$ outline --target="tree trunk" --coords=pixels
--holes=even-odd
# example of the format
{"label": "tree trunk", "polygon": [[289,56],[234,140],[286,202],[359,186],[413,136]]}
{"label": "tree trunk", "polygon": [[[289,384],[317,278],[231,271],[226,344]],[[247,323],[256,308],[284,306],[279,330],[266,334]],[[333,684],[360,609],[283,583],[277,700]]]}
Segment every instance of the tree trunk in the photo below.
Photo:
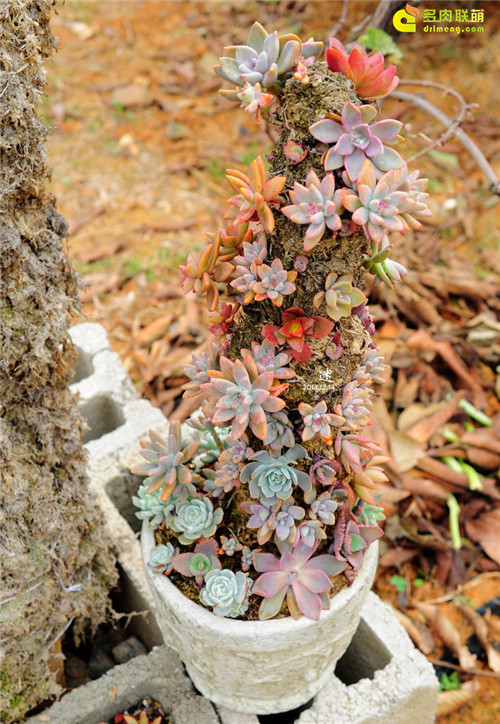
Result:
{"label": "tree trunk", "polygon": [[0,283],[0,721],[13,721],[54,692],[56,686],[49,668],[50,650],[74,620],[78,631],[89,618],[95,627],[106,613],[109,589],[116,580],[113,557],[103,531],[98,510],[89,497],[81,439],[83,423],[68,387],[76,354],[68,334],[69,315],[78,307],[76,278],[62,245],[68,225],[57,212],[45,187],[50,171],[45,160],[47,132],[34,110],[46,84],[43,63],[57,45],[49,26],[52,0],[0,0]]}

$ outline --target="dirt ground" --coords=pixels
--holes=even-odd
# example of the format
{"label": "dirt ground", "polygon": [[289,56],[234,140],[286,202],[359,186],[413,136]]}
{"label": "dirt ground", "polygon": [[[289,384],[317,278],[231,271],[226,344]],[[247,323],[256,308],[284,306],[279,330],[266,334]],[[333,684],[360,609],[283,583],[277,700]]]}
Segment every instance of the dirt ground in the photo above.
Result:
{"label": "dirt ground", "polygon": [[[194,299],[181,297],[178,264],[205,245],[207,232],[216,230],[230,193],[223,174],[227,167],[243,168],[260,152],[267,153],[272,142],[263,123],[256,128],[251,117],[217,95],[220,83],[211,70],[223,46],[242,40],[256,18],[269,29],[288,30],[326,41],[342,12],[343,2],[159,2],[65,1],[52,25],[61,45],[48,71],[49,91],[42,108],[43,121],[53,127],[49,156],[54,169],[52,185],[61,212],[70,222],[69,253],[83,281],[81,296],[85,319],[102,323],[140,391],[168,414],[183,418],[191,411],[181,399],[182,365],[207,338],[203,307]],[[481,314],[497,315],[500,265],[499,198],[491,193],[478,166],[454,137],[420,157],[417,164],[430,179],[432,223],[397,246],[395,255],[416,271],[401,300],[378,291],[371,297],[381,347],[396,366],[410,349],[424,349],[418,370],[437,375],[426,399],[414,387],[423,383],[412,367],[400,366],[384,397],[382,412],[396,424],[402,410],[415,404],[438,404],[448,392],[469,386],[471,396],[483,395],[484,409],[494,419],[500,406],[495,396],[495,356],[473,356],[462,346],[458,353],[464,369],[448,359],[452,371],[430,365],[428,339],[413,340],[422,329],[449,336],[456,350]],[[402,79],[421,79],[454,87],[470,106],[462,124],[500,176],[499,95],[500,3],[472,3],[485,11],[484,32],[456,35],[406,34],[397,41],[403,56],[397,68]],[[438,599],[455,588],[477,607],[498,595],[500,575],[491,555],[482,568],[475,563],[455,586],[432,565],[423,578],[419,572],[419,557],[380,568],[376,591],[405,612],[416,602]],[[438,721],[450,724],[489,724],[500,720],[498,676],[473,676],[479,688],[464,705]],[[392,99],[384,102],[384,113],[405,122],[406,156],[411,157],[440,135],[443,127],[411,105]],[[420,515],[438,523],[439,531],[447,530],[447,521],[420,497],[402,497],[397,485],[385,494],[386,511],[394,516]],[[401,85],[400,90],[420,92],[454,119],[460,109],[456,99],[440,89]],[[451,599],[439,607],[458,627],[463,642],[473,631]],[[345,27],[355,26],[377,3],[352,0]],[[411,582],[420,579],[403,602],[392,580],[395,573]],[[430,659],[439,660],[444,650],[438,635]],[[471,3],[446,3],[447,8],[471,7]],[[498,639],[498,617],[492,617],[492,629]],[[440,444],[425,440],[427,453]],[[464,506],[478,503],[464,494]],[[380,432],[391,440],[386,424]],[[463,683],[472,677],[459,671]],[[339,39],[346,39],[347,30],[340,30]],[[450,285],[443,298],[441,286]]]}

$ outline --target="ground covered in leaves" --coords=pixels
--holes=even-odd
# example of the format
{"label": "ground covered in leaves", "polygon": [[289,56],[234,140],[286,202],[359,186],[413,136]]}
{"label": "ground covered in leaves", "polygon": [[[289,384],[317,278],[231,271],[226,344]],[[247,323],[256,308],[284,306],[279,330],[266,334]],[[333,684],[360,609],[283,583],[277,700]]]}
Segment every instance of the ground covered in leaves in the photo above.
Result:
{"label": "ground covered in leaves", "polygon": [[[43,108],[44,122],[54,127],[50,153],[59,208],[70,222],[70,255],[85,284],[80,293],[87,320],[103,323],[140,392],[172,418],[183,419],[192,411],[192,401],[181,399],[182,366],[208,339],[203,308],[196,299],[181,295],[177,265],[206,243],[205,232],[216,230],[230,192],[223,175],[226,167],[242,168],[260,152],[267,153],[272,143],[264,125],[255,130],[252,118],[218,96],[219,81],[210,70],[222,46],[243,40],[255,18],[268,27],[326,40],[341,14],[343,2],[281,2],[66,2],[53,24],[61,49],[49,69],[50,93]],[[500,462],[500,381],[500,257],[497,225],[499,202],[473,159],[452,134],[436,144],[444,129],[412,104],[386,99],[384,112],[405,122],[406,157],[424,152],[417,162],[429,178],[433,219],[423,230],[398,242],[394,256],[411,270],[397,290],[373,289],[370,298],[379,344],[392,368],[379,398],[371,433],[394,458],[388,468],[389,482],[382,487],[382,501],[388,518],[375,591],[394,604],[405,628],[432,662],[447,660],[440,704],[441,722],[498,722],[499,654],[492,644],[500,638],[499,594],[500,494],[495,486]],[[404,57],[398,62],[399,76],[454,87],[471,107],[463,108],[454,96],[436,88],[401,84],[400,91],[420,93],[452,117],[463,116],[461,124],[499,174],[498,74],[500,22],[496,3],[484,2],[484,32],[464,35],[407,34],[397,41]],[[374,8],[374,3],[352,1],[339,38],[346,41],[352,28]],[[471,3],[445,3],[451,8],[469,7]]]}

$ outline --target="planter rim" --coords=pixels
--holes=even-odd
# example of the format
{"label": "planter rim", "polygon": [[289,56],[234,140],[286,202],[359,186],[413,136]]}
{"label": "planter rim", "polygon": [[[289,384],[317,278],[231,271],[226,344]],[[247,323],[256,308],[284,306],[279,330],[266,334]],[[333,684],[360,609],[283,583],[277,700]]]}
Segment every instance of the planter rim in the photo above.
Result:
{"label": "planter rim", "polygon": [[[197,624],[204,625],[214,631],[224,635],[230,635],[236,638],[259,634],[286,634],[296,631],[306,630],[333,615],[342,608],[362,584],[361,572],[367,563],[371,563],[371,559],[378,557],[378,542],[374,541],[368,548],[365,554],[363,564],[351,586],[345,587],[330,600],[330,609],[321,611],[319,622],[304,616],[297,620],[290,616],[278,619],[244,621],[233,619],[229,617],[219,617],[206,608],[196,603],[186,596],[165,576],[152,573],[153,582],[159,594],[162,598],[170,601],[174,609],[182,609],[187,617],[196,619]],[[145,519],[142,526],[141,539],[141,546],[144,566],[147,567],[151,549],[155,546],[154,533]]]}

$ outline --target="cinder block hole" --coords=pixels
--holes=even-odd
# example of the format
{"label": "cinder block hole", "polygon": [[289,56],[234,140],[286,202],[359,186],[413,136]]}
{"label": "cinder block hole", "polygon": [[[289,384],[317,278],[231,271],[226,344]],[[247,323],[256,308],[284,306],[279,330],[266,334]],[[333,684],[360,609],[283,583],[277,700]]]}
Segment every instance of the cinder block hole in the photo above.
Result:
{"label": "cinder block hole", "polygon": [[129,524],[133,531],[137,533],[141,530],[142,521],[137,518],[135,514],[137,510],[132,501],[132,496],[136,495],[139,487],[143,480],[143,476],[133,474],[125,470],[122,474],[114,477],[105,485],[105,491],[120,513]]}
{"label": "cinder block hole", "polygon": [[347,685],[354,684],[365,678],[373,679],[376,672],[386,667],[390,662],[392,657],[386,646],[362,618],[356,632],[348,648],[337,664],[335,674],[340,681]]}
{"label": "cinder block hole", "polygon": [[80,348],[76,347],[78,355],[73,377],[70,382],[70,384],[74,384],[90,376],[94,371],[92,363],[91,356]]}
{"label": "cinder block hole", "polygon": [[103,395],[99,395],[78,406],[90,429],[85,434],[82,439],[83,443],[99,438],[124,424],[124,418],[120,408],[109,396]]}

